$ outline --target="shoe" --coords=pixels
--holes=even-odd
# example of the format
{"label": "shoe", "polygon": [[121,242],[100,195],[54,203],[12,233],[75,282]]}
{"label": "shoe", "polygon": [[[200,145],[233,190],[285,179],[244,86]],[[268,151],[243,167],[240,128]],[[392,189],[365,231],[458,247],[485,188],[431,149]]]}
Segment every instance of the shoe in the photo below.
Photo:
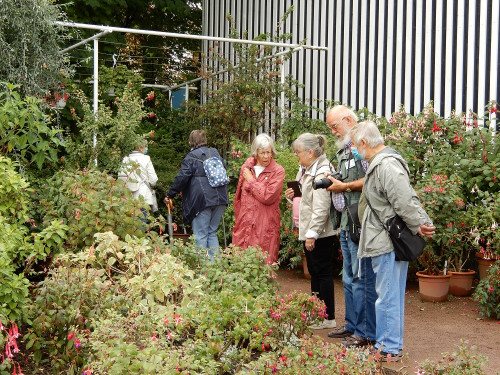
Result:
{"label": "shoe", "polygon": [[368,339],[352,334],[353,335],[347,337],[346,339],[341,341],[341,344],[345,346],[346,347],[362,347],[369,346],[374,344],[374,342]]}
{"label": "shoe", "polygon": [[401,350],[398,351],[398,354],[393,354],[378,350],[374,347],[372,352],[376,361],[383,362],[399,362],[401,359],[403,355]]}
{"label": "shoe", "polygon": [[309,328],[316,330],[327,329],[331,329],[336,327],[336,323],[335,319],[330,320],[326,320],[326,319],[321,323],[309,326]]}
{"label": "shoe", "polygon": [[346,327],[345,325],[332,331],[328,333],[328,337],[333,338],[342,338],[347,337],[353,335],[353,332],[350,331],[346,329]]}

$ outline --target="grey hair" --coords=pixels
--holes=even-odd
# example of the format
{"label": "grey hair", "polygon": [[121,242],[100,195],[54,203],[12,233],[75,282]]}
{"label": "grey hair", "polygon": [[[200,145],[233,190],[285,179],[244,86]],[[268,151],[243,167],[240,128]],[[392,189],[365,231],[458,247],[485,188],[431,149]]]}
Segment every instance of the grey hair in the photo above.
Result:
{"label": "grey hair", "polygon": [[337,105],[333,107],[332,107],[329,112],[331,113],[335,113],[339,111],[341,112],[343,117],[349,117],[354,123],[358,123],[359,120],[357,115],[355,114],[353,110],[343,105]]}
{"label": "grey hair", "polygon": [[264,133],[262,133],[255,137],[254,141],[252,142],[251,149],[251,156],[256,157],[257,157],[258,150],[263,150],[271,146],[271,150],[273,155],[273,158],[277,153],[275,148],[273,139],[268,135]]}
{"label": "grey hair", "polygon": [[384,139],[379,130],[376,124],[372,121],[365,121],[356,125],[351,129],[350,134],[351,139],[357,146],[363,138],[369,146],[373,148],[380,145],[385,143]]}
{"label": "grey hair", "polygon": [[315,155],[318,157],[325,153],[326,145],[326,139],[325,135],[308,133],[303,133],[293,142],[292,146],[294,151],[298,145],[302,146],[303,151],[313,150]]}
{"label": "grey hair", "polygon": [[145,139],[140,139],[136,144],[135,150],[138,150],[146,148],[148,145],[148,141]]}

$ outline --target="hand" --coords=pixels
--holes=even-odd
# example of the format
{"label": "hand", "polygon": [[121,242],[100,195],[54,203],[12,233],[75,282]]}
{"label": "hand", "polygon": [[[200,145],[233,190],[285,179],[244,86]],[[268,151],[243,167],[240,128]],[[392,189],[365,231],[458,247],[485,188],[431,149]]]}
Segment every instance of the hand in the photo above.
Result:
{"label": "hand", "polygon": [[435,226],[432,224],[427,223],[422,225],[421,225],[419,229],[418,230],[418,234],[424,237],[431,238],[432,236],[435,232]]}
{"label": "hand", "polygon": [[178,228],[177,224],[174,222],[175,223],[172,223],[174,233],[175,232],[177,232]]}
{"label": "hand", "polygon": [[171,199],[167,197],[165,197],[164,200],[165,205],[168,207],[171,206],[169,207],[173,208],[173,203]]}
{"label": "hand", "polygon": [[327,188],[326,190],[330,192],[336,193],[340,193],[346,190],[346,184],[341,181],[336,179],[332,177],[326,172],[325,171],[324,177],[330,179],[328,180],[332,181],[332,185]]}
{"label": "hand", "polygon": [[310,251],[314,250],[315,246],[315,239],[313,238],[307,238],[305,242],[305,246],[308,251]]}
{"label": "hand", "polygon": [[244,168],[243,171],[243,176],[246,181],[250,181],[255,179],[254,178],[249,168]]}
{"label": "hand", "polygon": [[294,197],[294,193],[293,188],[289,188],[285,190],[285,197],[288,199],[292,200]]}

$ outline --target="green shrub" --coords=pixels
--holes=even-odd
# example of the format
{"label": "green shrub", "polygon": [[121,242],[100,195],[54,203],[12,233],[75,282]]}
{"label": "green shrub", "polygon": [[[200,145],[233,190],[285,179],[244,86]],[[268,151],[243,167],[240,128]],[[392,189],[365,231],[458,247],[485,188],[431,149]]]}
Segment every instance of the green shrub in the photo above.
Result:
{"label": "green shrub", "polygon": [[481,314],[487,317],[492,317],[500,320],[500,261],[498,261],[487,269],[487,276],[482,279],[481,280],[475,290],[473,296],[474,300],[478,302]]}
{"label": "green shrub", "polygon": [[457,350],[452,353],[442,353],[442,359],[436,362],[427,360],[419,364],[417,368],[417,374],[436,375],[442,375],[446,374],[453,375],[482,375],[486,373],[481,368],[482,365],[487,362],[487,358],[482,355],[476,353],[477,349],[475,346],[469,347],[465,341],[461,339],[461,344],[459,345]]}
{"label": "green shrub", "polygon": [[113,231],[120,239],[124,240],[127,234],[141,237],[145,235],[146,224],[138,219],[143,216],[141,209],[150,208],[143,200],[135,200],[122,181],[118,181],[106,173],[95,170],[84,170],[80,171],[63,171],[56,174],[48,181],[45,191],[41,192],[40,209],[46,212],[43,220],[45,225],[57,218],[63,219],[71,236],[66,239],[65,246],[72,251],[93,244],[93,234],[100,232]]}
{"label": "green shrub", "polygon": [[85,346],[78,348],[73,340],[68,340],[68,335],[77,329],[81,332],[86,332],[93,328],[92,319],[105,314],[110,309],[125,313],[130,305],[120,292],[119,286],[106,278],[104,271],[90,268],[80,268],[60,266],[50,272],[47,278],[38,284],[33,304],[30,308],[29,316],[32,324],[24,338],[27,349],[32,349],[34,354],[33,358],[36,364],[48,366],[54,370],[61,371],[65,370],[76,374],[78,369],[82,367],[86,350]]}

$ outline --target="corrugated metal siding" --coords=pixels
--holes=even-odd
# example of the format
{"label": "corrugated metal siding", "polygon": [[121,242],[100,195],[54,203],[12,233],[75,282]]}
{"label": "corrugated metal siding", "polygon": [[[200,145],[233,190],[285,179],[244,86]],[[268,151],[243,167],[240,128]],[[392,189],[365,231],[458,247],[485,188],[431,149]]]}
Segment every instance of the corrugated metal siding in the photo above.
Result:
{"label": "corrugated metal siding", "polygon": [[[226,37],[229,29],[225,16],[228,12],[234,17],[238,32],[248,31],[248,38],[253,38],[262,33],[275,31],[276,25],[286,10],[293,4],[295,9],[288,20],[284,31],[293,33],[292,44],[307,39],[307,44],[329,46],[329,52],[301,51],[294,55],[288,69],[305,87],[297,93],[308,102],[315,105],[314,99],[332,99],[357,108],[366,107],[380,116],[390,116],[402,103],[410,113],[419,112],[430,100],[434,101],[435,111],[446,117],[453,111],[481,111],[489,100],[500,98],[500,86],[498,82],[498,73],[500,62],[499,34],[500,0],[298,0],[204,0],[203,31],[205,35]],[[221,50],[229,54],[232,47],[221,44]]]}

